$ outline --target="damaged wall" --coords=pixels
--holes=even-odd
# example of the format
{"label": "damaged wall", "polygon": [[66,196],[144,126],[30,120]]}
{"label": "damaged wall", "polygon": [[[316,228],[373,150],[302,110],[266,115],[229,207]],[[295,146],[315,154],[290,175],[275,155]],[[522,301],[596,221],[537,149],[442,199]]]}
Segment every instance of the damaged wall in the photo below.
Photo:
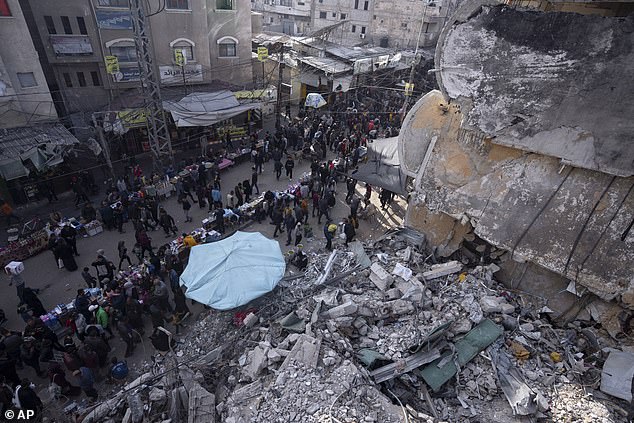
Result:
{"label": "damaged wall", "polygon": [[634,177],[620,176],[634,174],[634,160],[632,112],[634,108],[632,54],[634,19],[516,10],[479,0],[465,3],[455,14],[440,39],[436,57],[438,82],[443,92],[430,92],[418,102],[406,117],[399,141],[404,171],[417,179],[405,222],[425,232],[439,256],[454,253],[470,226],[476,235],[496,247],[506,250],[516,262],[529,262],[581,284],[605,300],[618,299],[634,309],[634,279],[630,270],[634,268],[634,232],[631,226],[634,216]]}
{"label": "damaged wall", "polygon": [[634,16],[619,18],[582,15],[574,13],[521,10],[499,5],[474,8],[473,3],[467,19],[454,19],[454,24],[445,26],[436,53],[439,86],[447,98],[458,101],[464,114],[466,127],[479,130],[491,137],[495,143],[559,158],[571,165],[621,176],[634,176],[634,122],[631,118],[634,111],[634,48]]}
{"label": "damaged wall", "polygon": [[[457,222],[470,223],[477,235],[490,243],[513,253],[513,258],[518,261],[529,261],[580,283],[604,299],[613,299],[633,289],[631,270],[634,266],[634,231],[626,232],[634,216],[634,178],[622,178],[584,169],[569,167],[562,169],[558,159],[493,144],[481,134],[458,127],[462,117],[458,110],[444,112],[442,97],[433,92],[420,99],[428,108],[417,108],[409,120],[423,126],[430,117],[433,125],[438,125],[438,120],[446,120],[429,154],[425,167],[420,169],[416,186],[417,194],[411,202],[407,218],[408,224],[424,231],[434,245],[456,245]],[[409,144],[415,144],[415,149],[420,148],[421,138],[402,138],[403,151],[409,151]]]}

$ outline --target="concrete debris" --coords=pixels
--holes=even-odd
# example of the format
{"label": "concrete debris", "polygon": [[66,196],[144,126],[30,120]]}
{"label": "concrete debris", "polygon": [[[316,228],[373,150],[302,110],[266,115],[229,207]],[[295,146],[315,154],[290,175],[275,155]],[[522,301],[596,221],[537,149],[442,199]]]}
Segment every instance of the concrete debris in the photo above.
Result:
{"label": "concrete debris", "polygon": [[[148,421],[157,422],[169,418],[174,423],[201,421],[236,423],[304,422],[308,423],[349,422],[517,421],[516,415],[544,421],[576,421],[568,416],[578,416],[578,421],[627,422],[627,405],[617,398],[628,399],[625,387],[632,382],[634,347],[615,343],[606,331],[588,321],[574,321],[559,329],[543,311],[546,304],[537,297],[506,290],[493,276],[500,268],[494,264],[465,268],[457,261],[430,265],[419,246],[393,231],[370,246],[356,243],[356,253],[340,250],[335,255],[311,253],[311,264],[302,277],[284,280],[284,288],[247,306],[258,310],[256,314],[248,314],[240,326],[234,324],[233,313],[207,311],[190,327],[177,348],[183,355],[168,354],[148,366],[147,374],[127,387],[126,394],[117,393],[91,411],[83,422],[130,421],[138,414],[127,393],[135,394]],[[364,249],[365,267],[356,259]],[[583,385],[587,392],[573,390],[574,384]],[[179,365],[177,373],[168,370]]]}
{"label": "concrete debris", "polygon": [[424,272],[422,276],[426,280],[430,280],[457,273],[462,270],[462,264],[456,261],[450,261],[450,262],[439,264],[432,266],[431,270]]}
{"label": "concrete debris", "polygon": [[625,400],[631,403],[632,399],[632,383],[634,376],[634,354],[628,352],[612,351],[605,362],[602,373],[600,390],[603,392]]}
{"label": "concrete debris", "polygon": [[370,279],[380,290],[385,291],[393,282],[393,278],[381,265],[377,263],[373,263],[370,269]]}

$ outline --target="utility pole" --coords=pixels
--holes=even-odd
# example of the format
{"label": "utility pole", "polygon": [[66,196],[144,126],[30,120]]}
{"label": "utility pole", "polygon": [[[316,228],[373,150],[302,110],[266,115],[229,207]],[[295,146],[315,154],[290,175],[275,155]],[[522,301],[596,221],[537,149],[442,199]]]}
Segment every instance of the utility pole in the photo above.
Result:
{"label": "utility pole", "polygon": [[282,108],[282,90],[281,92],[283,75],[285,46],[282,42],[279,54],[279,65],[278,74],[277,93],[276,112],[275,110],[276,116],[276,129],[279,130],[281,126],[280,123],[280,117]]}
{"label": "utility pole", "polygon": [[100,118],[98,122],[95,112],[92,115],[92,120],[96,130],[98,138],[99,143],[102,149],[103,155],[112,177],[114,182],[116,179],[115,174],[110,155],[110,150],[109,145],[105,139],[103,131],[103,114]]}
{"label": "utility pole", "polygon": [[425,3],[421,19],[414,55],[410,72],[409,80],[409,84],[405,91],[405,98],[404,103],[402,108],[401,119],[401,124],[406,114],[410,99],[413,95],[413,90],[408,96],[408,87],[412,87],[413,82],[415,74],[415,68],[418,62],[418,51],[423,28],[425,20],[426,11],[429,4],[430,0],[425,0]]}
{"label": "utility pole", "polygon": [[162,171],[162,156],[167,155],[171,163],[174,163],[173,154],[169,130],[163,107],[157,73],[154,63],[153,54],[149,31],[149,22],[144,9],[142,0],[129,0],[135,38],[135,43],[140,74],[141,85],[144,98],[145,108],[149,134],[149,142],[153,157],[154,171]]}

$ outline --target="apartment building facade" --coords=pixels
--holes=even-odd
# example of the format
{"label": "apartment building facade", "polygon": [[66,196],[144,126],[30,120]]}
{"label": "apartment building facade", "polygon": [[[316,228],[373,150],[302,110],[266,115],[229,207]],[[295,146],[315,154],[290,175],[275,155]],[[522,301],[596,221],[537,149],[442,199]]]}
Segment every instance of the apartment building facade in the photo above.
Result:
{"label": "apartment building facade", "polygon": [[[63,100],[67,113],[88,112],[102,109],[112,100],[128,90],[139,88],[139,74],[131,15],[128,0],[70,0],[62,2],[55,0],[21,0],[29,10],[31,22],[30,27],[32,36],[40,46],[44,67],[49,69],[49,78]],[[220,80],[239,85],[251,81],[251,44],[250,8],[246,0],[165,0],[147,12],[155,61],[162,86],[194,86]],[[106,70],[105,59],[108,55],[117,57],[119,71],[109,74]],[[182,52],[187,63],[180,67],[175,60],[175,50]]]}
{"label": "apartment building facade", "polygon": [[[433,47],[447,18],[457,6],[457,0],[284,0],[252,0],[252,9],[264,15],[264,31],[281,32],[291,35],[309,35],[315,31],[330,28],[328,40],[337,43],[349,46],[371,44],[382,47],[415,48],[419,32],[421,33],[419,47]],[[305,22],[308,15],[310,22]]]}
{"label": "apartment building facade", "polygon": [[55,120],[58,116],[41,66],[38,58],[38,54],[32,42],[24,16],[18,0],[0,0],[0,128],[7,128],[23,126],[40,122]]}

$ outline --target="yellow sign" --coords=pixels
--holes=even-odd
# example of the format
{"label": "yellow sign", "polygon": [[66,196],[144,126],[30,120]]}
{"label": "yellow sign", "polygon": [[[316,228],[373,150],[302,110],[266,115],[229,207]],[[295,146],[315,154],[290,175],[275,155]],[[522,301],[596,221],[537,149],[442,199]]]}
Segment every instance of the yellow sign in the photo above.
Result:
{"label": "yellow sign", "polygon": [[414,84],[412,83],[405,83],[405,95],[407,96],[411,96],[413,93],[414,88]]}
{"label": "yellow sign", "polygon": [[105,60],[106,70],[108,74],[114,74],[118,72],[119,72],[120,68],[119,67],[118,58],[115,56],[105,56]]}
{"label": "yellow sign", "polygon": [[121,121],[125,128],[142,127],[146,126],[147,117],[147,113],[145,109],[125,109],[127,110],[118,111],[117,116]]}
{"label": "yellow sign", "polygon": [[186,59],[184,53],[182,49],[176,49],[175,48],[174,53],[175,64],[179,66],[184,66],[186,62]]}
{"label": "yellow sign", "polygon": [[262,62],[266,61],[266,60],[268,57],[268,49],[265,47],[258,47],[257,50],[258,60]]}

